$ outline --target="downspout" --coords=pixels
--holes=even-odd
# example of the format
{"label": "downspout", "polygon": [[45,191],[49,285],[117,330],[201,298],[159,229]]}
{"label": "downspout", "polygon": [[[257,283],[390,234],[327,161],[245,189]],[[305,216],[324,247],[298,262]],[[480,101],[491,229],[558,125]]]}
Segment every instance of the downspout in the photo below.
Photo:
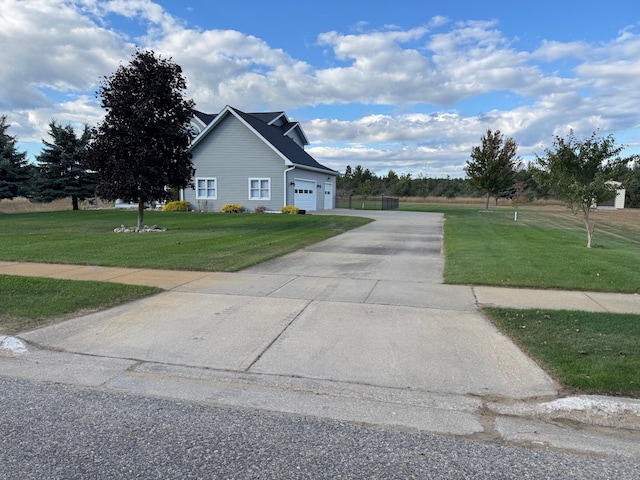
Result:
{"label": "downspout", "polygon": [[297,167],[294,165],[284,171],[284,196],[283,200],[284,204],[283,206],[287,206],[287,194],[288,190],[287,173],[294,170]]}

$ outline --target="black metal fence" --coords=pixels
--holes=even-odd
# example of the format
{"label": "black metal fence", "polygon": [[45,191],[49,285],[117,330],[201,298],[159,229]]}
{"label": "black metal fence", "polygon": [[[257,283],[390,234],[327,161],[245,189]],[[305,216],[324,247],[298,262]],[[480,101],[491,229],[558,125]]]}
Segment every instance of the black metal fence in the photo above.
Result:
{"label": "black metal fence", "polygon": [[351,196],[347,197],[338,197],[336,203],[337,208],[359,209],[364,210],[388,210],[397,209],[399,206],[399,198],[387,196],[373,197]]}

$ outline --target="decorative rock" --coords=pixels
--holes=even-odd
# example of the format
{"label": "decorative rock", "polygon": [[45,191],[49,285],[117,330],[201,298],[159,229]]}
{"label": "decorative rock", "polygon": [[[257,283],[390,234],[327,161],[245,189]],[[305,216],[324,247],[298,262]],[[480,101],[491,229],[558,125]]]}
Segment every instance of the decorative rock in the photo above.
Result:
{"label": "decorative rock", "polygon": [[26,345],[20,340],[18,338],[0,335],[0,357],[12,357],[26,354],[27,350]]}
{"label": "decorative rock", "polygon": [[122,225],[114,229],[114,233],[136,233],[159,232],[165,232],[167,228],[156,226],[158,225],[148,226],[145,225],[141,230],[136,227],[126,227]]}

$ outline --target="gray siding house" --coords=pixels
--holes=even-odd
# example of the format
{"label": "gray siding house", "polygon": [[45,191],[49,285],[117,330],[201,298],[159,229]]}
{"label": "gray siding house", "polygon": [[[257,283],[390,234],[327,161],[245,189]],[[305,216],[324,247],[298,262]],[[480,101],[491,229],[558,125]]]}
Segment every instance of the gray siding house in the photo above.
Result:
{"label": "gray siding house", "polygon": [[284,112],[246,113],[227,105],[218,115],[211,115],[197,112],[191,124],[193,137],[191,145],[192,161],[195,168],[194,188],[181,190],[181,199],[188,201],[195,211],[219,211],[227,203],[241,204],[247,211],[254,211],[259,206],[271,211],[279,211],[283,206],[294,205],[305,211],[334,209],[337,172],[320,164],[303,149],[309,143],[300,125],[296,122],[290,122]]}

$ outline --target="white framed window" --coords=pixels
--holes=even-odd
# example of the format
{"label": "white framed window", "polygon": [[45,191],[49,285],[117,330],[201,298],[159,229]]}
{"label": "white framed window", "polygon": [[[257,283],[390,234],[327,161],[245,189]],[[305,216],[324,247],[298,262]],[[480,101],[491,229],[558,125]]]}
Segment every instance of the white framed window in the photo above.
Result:
{"label": "white framed window", "polygon": [[196,199],[217,199],[217,178],[196,178]]}
{"label": "white framed window", "polygon": [[268,178],[249,178],[249,200],[271,200],[271,180]]}

